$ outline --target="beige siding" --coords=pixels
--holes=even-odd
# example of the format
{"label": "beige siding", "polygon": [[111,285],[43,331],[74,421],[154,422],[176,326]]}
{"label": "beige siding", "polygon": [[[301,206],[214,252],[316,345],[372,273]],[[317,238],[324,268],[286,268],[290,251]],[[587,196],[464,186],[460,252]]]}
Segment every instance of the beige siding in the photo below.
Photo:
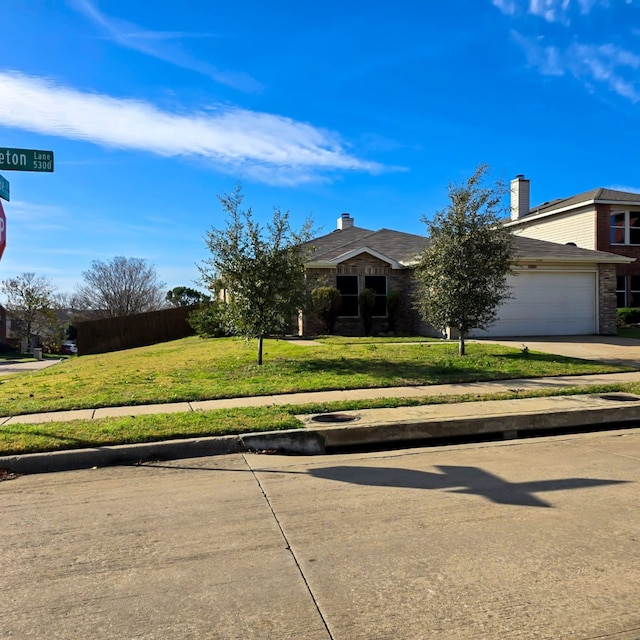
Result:
{"label": "beige siding", "polygon": [[589,249],[596,249],[596,227],[595,214],[593,210],[578,212],[570,212],[553,216],[528,223],[512,227],[513,234],[521,236],[563,244],[573,242],[579,247]]}

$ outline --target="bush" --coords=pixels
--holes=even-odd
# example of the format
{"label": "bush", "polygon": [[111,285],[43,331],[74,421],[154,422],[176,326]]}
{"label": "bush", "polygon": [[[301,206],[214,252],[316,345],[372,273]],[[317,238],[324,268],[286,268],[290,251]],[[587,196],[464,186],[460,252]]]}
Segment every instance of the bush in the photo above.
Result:
{"label": "bush", "polygon": [[364,288],[359,295],[360,311],[365,335],[370,337],[372,330],[372,321],[376,298],[375,293],[372,289]]}
{"label": "bush", "polygon": [[387,328],[388,332],[395,332],[398,314],[401,304],[401,294],[397,291],[393,290],[389,290],[387,294]]}
{"label": "bush", "polygon": [[632,308],[617,308],[617,321],[619,325],[623,325],[640,323],[640,308],[630,307]]}
{"label": "bush", "polygon": [[233,335],[234,333],[226,316],[226,303],[218,300],[214,300],[203,304],[195,310],[190,313],[188,317],[188,322],[198,335],[204,338],[213,338],[229,336]]}
{"label": "bush", "polygon": [[322,323],[324,331],[328,334],[332,334],[334,330],[336,320],[340,311],[342,302],[341,295],[338,289],[328,286],[316,287],[311,292],[311,303],[313,311]]}

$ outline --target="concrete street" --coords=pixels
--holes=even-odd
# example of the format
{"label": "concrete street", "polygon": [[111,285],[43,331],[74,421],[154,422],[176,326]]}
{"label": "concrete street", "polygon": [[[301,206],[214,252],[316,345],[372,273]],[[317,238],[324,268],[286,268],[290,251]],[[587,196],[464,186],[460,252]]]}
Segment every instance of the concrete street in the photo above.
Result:
{"label": "concrete street", "polygon": [[0,483],[4,596],[0,599],[0,637],[15,639],[254,639],[258,640],[487,639],[636,639],[640,637],[640,428],[600,433],[363,454],[305,457],[238,454],[141,465],[26,476]]}

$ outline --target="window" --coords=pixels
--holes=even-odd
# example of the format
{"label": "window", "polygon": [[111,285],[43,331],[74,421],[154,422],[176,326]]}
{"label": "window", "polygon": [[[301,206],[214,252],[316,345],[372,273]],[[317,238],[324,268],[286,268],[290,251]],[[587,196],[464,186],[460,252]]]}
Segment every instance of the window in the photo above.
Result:
{"label": "window", "polygon": [[373,316],[376,317],[387,317],[387,276],[365,276],[365,288],[372,290],[376,295]]}
{"label": "window", "polygon": [[629,278],[629,284],[628,307],[640,307],[640,275],[630,275]]}
{"label": "window", "polygon": [[359,309],[358,296],[359,292],[358,285],[358,276],[337,276],[336,281],[336,287],[340,292],[342,300],[342,305],[340,315],[348,317],[359,317]]}
{"label": "window", "polygon": [[615,212],[611,214],[610,221],[610,240],[611,244],[640,245],[640,212],[630,211],[624,212]]}
{"label": "window", "polygon": [[626,307],[626,277],[623,275],[618,275],[616,278],[616,304],[617,308],[622,308]]}

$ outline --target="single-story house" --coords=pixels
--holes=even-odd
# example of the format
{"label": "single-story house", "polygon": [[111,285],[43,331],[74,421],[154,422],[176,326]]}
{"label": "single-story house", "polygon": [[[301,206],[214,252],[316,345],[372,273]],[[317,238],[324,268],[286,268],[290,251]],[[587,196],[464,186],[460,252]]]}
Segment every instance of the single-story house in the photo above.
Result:
{"label": "single-story house", "polygon": [[[640,258],[640,193],[604,188],[597,188],[580,194],[543,203],[534,207],[530,207],[530,180],[519,174],[511,183],[511,218],[504,223],[515,235],[562,243],[574,243],[579,247],[612,253],[635,259]],[[640,307],[640,261],[630,260],[616,264],[616,294],[618,307]]]}
{"label": "single-story house", "polygon": [[[473,331],[472,336],[498,337],[503,336],[611,334],[616,333],[616,266],[629,264],[633,259],[609,253],[520,236],[513,236],[514,275],[508,277],[513,296],[500,307],[496,324],[485,331]],[[442,335],[438,331],[426,324],[413,307],[414,280],[413,271],[419,255],[428,245],[428,237],[385,229],[374,231],[356,226],[353,218],[347,212],[338,219],[337,230],[307,242],[309,256],[306,267],[311,287],[326,285],[336,287],[342,295],[342,311],[335,328],[337,335],[362,335],[358,296],[364,288],[372,289],[377,297],[373,325],[373,333],[384,333],[387,329],[386,294],[392,290],[399,293],[401,303],[396,326],[396,333],[408,335]],[[301,335],[319,333],[323,330],[319,320],[310,314],[300,317],[299,330]]]}

